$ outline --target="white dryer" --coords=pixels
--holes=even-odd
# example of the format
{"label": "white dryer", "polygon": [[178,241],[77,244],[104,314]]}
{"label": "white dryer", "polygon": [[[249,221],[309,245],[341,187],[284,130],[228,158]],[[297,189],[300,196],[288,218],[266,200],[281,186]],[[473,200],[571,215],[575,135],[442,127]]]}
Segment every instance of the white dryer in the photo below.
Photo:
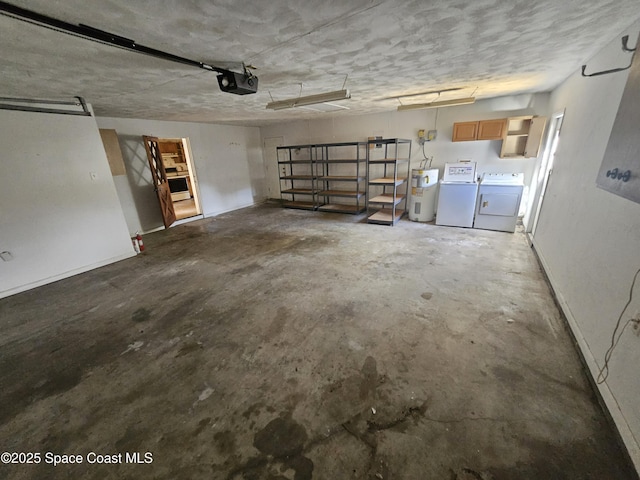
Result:
{"label": "white dryer", "polygon": [[484,173],[480,182],[473,228],[510,232],[515,232],[524,185],[524,173]]}

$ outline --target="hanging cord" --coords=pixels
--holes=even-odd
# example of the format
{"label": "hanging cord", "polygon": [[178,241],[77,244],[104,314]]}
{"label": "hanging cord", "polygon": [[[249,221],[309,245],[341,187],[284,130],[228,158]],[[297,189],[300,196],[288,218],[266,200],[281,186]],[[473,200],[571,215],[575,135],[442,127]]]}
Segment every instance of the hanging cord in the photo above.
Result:
{"label": "hanging cord", "polygon": [[612,335],[610,347],[609,347],[604,356],[605,362],[603,366],[600,370],[596,381],[599,385],[605,382],[609,374],[609,363],[612,355],[620,339],[628,325],[633,322],[638,322],[638,319],[629,319],[622,328],[619,333],[617,333],[622,321],[622,319],[627,309],[632,302],[635,284],[639,274],[640,274],[640,269],[638,269],[633,278],[629,293],[629,298],[618,318],[614,329]]}
{"label": "hanging cord", "polygon": [[[433,159],[433,154],[431,157],[427,157],[425,150],[425,143],[424,139],[421,146],[421,149],[424,160],[421,160],[419,167],[422,169],[430,169],[432,165]],[[437,130],[437,124],[439,108],[436,108],[435,115],[434,130],[438,131]],[[440,92],[438,92],[438,97],[440,96]]]}
{"label": "hanging cord", "polygon": [[429,157],[426,156],[425,149],[425,143],[423,143],[421,147],[421,150],[424,158],[425,159],[420,162],[420,168],[423,169],[431,168],[431,165],[433,160],[433,156]]}
{"label": "hanging cord", "polygon": [[[431,157],[427,157],[424,148],[425,148],[425,144],[423,142],[422,147],[422,151],[424,159],[425,167],[426,168],[430,169],[432,165],[433,159],[433,154]],[[437,134],[437,124],[438,118],[439,108],[436,108],[434,125],[434,129]],[[427,167],[427,163],[428,161],[428,165]]]}

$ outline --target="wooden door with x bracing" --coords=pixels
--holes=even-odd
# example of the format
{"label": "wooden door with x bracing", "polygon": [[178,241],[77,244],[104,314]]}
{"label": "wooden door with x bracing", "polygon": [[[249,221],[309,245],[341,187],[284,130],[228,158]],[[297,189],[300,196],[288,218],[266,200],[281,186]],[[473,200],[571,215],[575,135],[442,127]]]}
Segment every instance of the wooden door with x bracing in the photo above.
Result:
{"label": "wooden door with x bracing", "polygon": [[159,142],[158,138],[149,136],[143,136],[146,153],[151,171],[154,188],[157,194],[160,205],[162,215],[165,228],[167,228],[176,221],[176,216],[171,195],[171,193],[164,166],[159,148]]}

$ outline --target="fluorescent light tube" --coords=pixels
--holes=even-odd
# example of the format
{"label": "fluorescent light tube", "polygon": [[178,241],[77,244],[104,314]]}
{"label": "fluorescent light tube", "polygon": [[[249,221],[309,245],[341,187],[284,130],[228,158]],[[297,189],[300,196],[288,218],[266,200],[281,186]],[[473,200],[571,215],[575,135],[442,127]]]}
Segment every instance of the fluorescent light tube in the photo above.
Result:
{"label": "fluorescent light tube", "polygon": [[298,107],[300,108],[317,112],[327,112],[345,110],[349,110],[349,107],[335,103],[325,102],[325,103],[303,106]]}
{"label": "fluorescent light tube", "polygon": [[293,98],[284,100],[270,102],[266,106],[267,109],[278,110],[297,107],[350,99],[351,97],[349,90],[340,90],[321,94]]}
{"label": "fluorescent light tube", "polygon": [[456,99],[440,101],[436,101],[428,103],[415,104],[405,105],[401,105],[397,107],[398,111],[418,109],[433,108],[461,105],[467,104],[471,104],[475,102],[475,97],[469,97],[467,98]]}

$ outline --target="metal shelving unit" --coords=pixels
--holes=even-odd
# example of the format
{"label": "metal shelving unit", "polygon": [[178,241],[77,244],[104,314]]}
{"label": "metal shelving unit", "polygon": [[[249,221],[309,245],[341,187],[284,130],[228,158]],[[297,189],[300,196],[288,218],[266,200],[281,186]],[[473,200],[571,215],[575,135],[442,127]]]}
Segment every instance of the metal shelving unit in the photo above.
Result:
{"label": "metal shelving unit", "polygon": [[[405,139],[393,138],[372,140],[368,141],[367,158],[367,193],[366,198],[367,222],[394,226],[407,211],[408,187],[410,172],[411,140]],[[382,145],[382,151],[378,154],[376,146]]]}
{"label": "metal shelving unit", "polygon": [[[349,142],[284,146],[277,147],[280,188],[284,207],[331,212],[356,214],[367,211],[368,223],[395,225],[407,211],[408,180],[410,175],[411,140],[394,138],[390,139],[378,139],[367,142]],[[379,144],[383,149],[374,148]]]}
{"label": "metal shelving unit", "polygon": [[346,142],[317,145],[321,153],[315,160],[316,173],[318,189],[317,196],[319,211],[357,214],[363,212],[366,207],[365,203],[366,193],[366,142]]}
{"label": "metal shelving unit", "polygon": [[297,145],[293,146],[283,146],[277,147],[277,153],[281,195],[284,207],[311,210],[317,210],[317,178],[314,172],[314,159],[318,154],[318,148],[314,145]]}

